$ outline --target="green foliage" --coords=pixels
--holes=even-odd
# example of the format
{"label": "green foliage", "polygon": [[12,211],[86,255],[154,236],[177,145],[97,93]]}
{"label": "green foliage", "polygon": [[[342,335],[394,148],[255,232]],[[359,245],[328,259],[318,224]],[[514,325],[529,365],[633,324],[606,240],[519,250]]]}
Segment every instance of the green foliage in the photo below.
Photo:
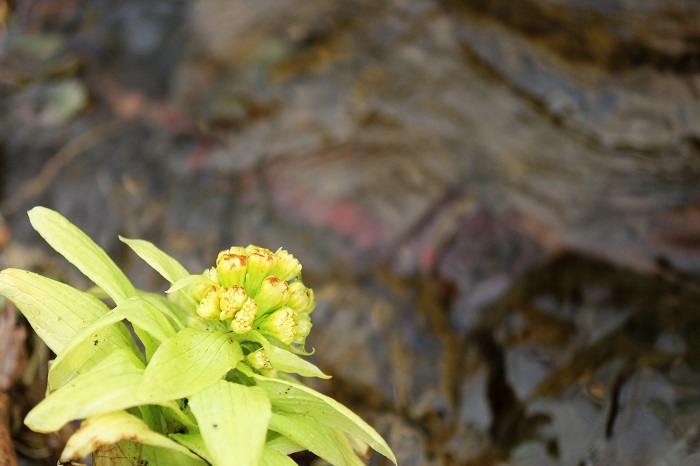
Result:
{"label": "green foliage", "polygon": [[[283,374],[328,378],[316,366],[301,358],[314,305],[313,292],[301,282],[301,266],[292,255],[281,249],[276,252],[254,246],[231,248],[220,253],[215,267],[193,276],[180,263],[147,241],[119,238],[171,283],[168,297],[138,290],[101,248],[60,214],[39,206],[28,213],[33,226],[52,247],[70,261],[117,304],[111,309],[93,295],[27,271],[7,269],[0,272],[0,293],[15,303],[41,338],[58,355],[50,366],[48,396],[27,415],[26,425],[39,432],[55,432],[68,422],[83,419],[82,427],[70,438],[61,456],[62,463],[81,459],[92,452],[94,465],[127,466],[146,463],[150,466],[193,465],[286,466],[295,464],[287,455],[307,449],[334,465],[360,465],[368,445],[396,463],[390,448],[375,430],[342,405]],[[123,321],[130,323],[139,342],[128,330]]]}

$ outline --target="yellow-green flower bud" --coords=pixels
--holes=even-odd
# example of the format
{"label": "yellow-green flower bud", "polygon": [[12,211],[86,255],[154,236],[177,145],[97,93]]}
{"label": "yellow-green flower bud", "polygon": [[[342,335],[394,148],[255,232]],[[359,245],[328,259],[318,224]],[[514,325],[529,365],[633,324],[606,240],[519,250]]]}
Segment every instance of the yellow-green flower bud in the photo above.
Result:
{"label": "yellow-green flower bud", "polygon": [[[192,288],[192,294],[193,298],[197,301],[201,301],[208,293],[211,290],[212,286],[210,283],[204,282],[196,283]],[[204,271],[202,275],[215,283],[218,283],[218,276],[215,268],[211,268]]]}
{"label": "yellow-green flower bud", "polygon": [[259,252],[252,252],[247,257],[247,263],[248,265],[245,280],[245,288],[247,293],[252,296],[255,297],[263,280],[268,276],[270,270],[274,264],[275,257],[271,253]]}
{"label": "yellow-green flower bud", "polygon": [[293,310],[288,307],[284,307],[264,316],[258,324],[258,328],[262,333],[273,337],[285,344],[291,344],[295,336],[295,329],[294,314]]}
{"label": "yellow-green flower bud", "polygon": [[251,244],[244,248],[246,256],[247,255],[249,255],[253,253],[257,253],[265,255],[268,254],[272,254],[272,253],[269,249],[261,247],[256,245]]}
{"label": "yellow-green flower bud", "polygon": [[217,271],[215,267],[211,267],[213,268],[206,269],[202,274],[204,276],[208,278],[215,283],[218,283],[218,275]]}
{"label": "yellow-green flower bud", "polygon": [[255,297],[255,300],[258,306],[258,311],[259,315],[263,314],[276,309],[286,304],[289,298],[290,294],[289,294],[287,282],[280,279],[274,276],[268,276],[263,281],[258,292]]}
{"label": "yellow-green flower bud", "polygon": [[241,309],[247,298],[247,296],[243,287],[234,285],[226,288],[221,291],[219,297],[219,304],[221,312],[219,317],[222,321],[233,317],[235,313]]}
{"label": "yellow-green flower bud", "polygon": [[308,313],[309,314],[313,312],[315,308],[316,303],[315,302],[314,290],[309,288],[309,294],[310,300],[309,304],[307,308],[304,312]]}
{"label": "yellow-green flower bud", "polygon": [[300,280],[296,280],[288,285],[290,297],[287,303],[287,306],[293,309],[297,313],[306,312],[310,312],[309,308],[313,308],[314,303],[312,290],[306,287]]}
{"label": "yellow-green flower bud", "polygon": [[219,255],[216,268],[221,285],[227,287],[235,285],[239,286],[243,286],[245,280],[247,267],[247,260],[245,256],[225,253]]}
{"label": "yellow-green flower bud", "polygon": [[305,339],[309,334],[312,327],[311,319],[308,313],[302,313],[295,316],[295,326],[294,343],[303,343]]}
{"label": "yellow-green flower bud", "polygon": [[238,246],[233,246],[229,248],[221,251],[220,251],[217,257],[217,261],[216,262],[218,263],[222,256],[225,255],[238,255],[247,256],[247,252],[246,252],[245,248]]}
{"label": "yellow-green flower bud", "polygon": [[246,356],[246,359],[251,366],[256,369],[272,369],[272,366],[266,353],[264,349],[260,348]]}
{"label": "yellow-green flower bud", "polygon": [[219,291],[217,287],[213,286],[206,295],[200,302],[196,310],[197,314],[201,317],[208,320],[214,319],[218,316],[220,312],[219,307]]}
{"label": "yellow-green flower bud", "polygon": [[274,254],[276,258],[275,265],[270,273],[283,280],[288,281],[295,277],[298,277],[301,272],[302,267],[298,260],[294,256],[284,249],[280,248]]}
{"label": "yellow-green flower bud", "polygon": [[252,328],[253,323],[257,312],[257,304],[250,298],[248,298],[243,304],[241,308],[235,315],[231,323],[231,329],[238,334],[243,334],[249,332]]}

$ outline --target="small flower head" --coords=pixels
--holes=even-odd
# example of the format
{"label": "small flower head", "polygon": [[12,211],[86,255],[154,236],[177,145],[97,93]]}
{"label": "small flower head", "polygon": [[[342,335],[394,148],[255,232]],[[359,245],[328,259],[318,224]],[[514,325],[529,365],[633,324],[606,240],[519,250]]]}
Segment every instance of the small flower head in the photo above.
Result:
{"label": "small flower head", "polygon": [[284,249],[280,248],[274,254],[276,259],[274,268],[271,270],[271,274],[274,275],[283,280],[288,281],[300,275],[302,267],[298,260],[294,256]]}
{"label": "small flower head", "polygon": [[212,286],[206,295],[200,302],[196,310],[197,314],[201,317],[209,320],[214,319],[219,316],[220,311],[219,306],[219,292],[218,287]]}
{"label": "small flower head", "polygon": [[275,259],[274,255],[261,249],[249,253],[247,257],[247,262],[248,266],[245,278],[245,288],[247,293],[252,296],[256,296],[262,282],[268,275],[274,264]]}
{"label": "small flower head", "polygon": [[252,330],[252,326],[257,312],[257,304],[251,298],[247,298],[239,311],[235,314],[233,319],[231,322],[231,328],[234,333],[239,334],[243,334]]}
{"label": "small flower head", "polygon": [[[192,289],[192,295],[196,301],[201,301],[208,293],[211,290],[212,286],[209,282],[201,282],[194,285]],[[202,274],[204,277],[214,282],[214,283],[218,283],[218,276],[215,268],[206,269]]]}
{"label": "small flower head", "polygon": [[239,286],[243,286],[245,280],[247,268],[247,260],[246,256],[227,253],[219,254],[216,268],[221,285],[227,287],[235,285]]}
{"label": "small flower head", "polygon": [[258,313],[261,315],[278,308],[286,304],[289,298],[290,294],[289,294],[287,282],[280,279],[274,276],[268,276],[263,281],[258,292],[255,297],[255,300],[258,305]]}
{"label": "small flower head", "polygon": [[272,366],[267,355],[267,354],[263,348],[261,348],[252,352],[246,356],[246,359],[251,366],[256,369],[272,369]]}
{"label": "small flower head", "polygon": [[257,328],[264,334],[273,337],[287,345],[291,344],[295,337],[295,327],[294,314],[293,310],[288,307],[283,307],[271,313],[264,316],[260,321]]}
{"label": "small flower head", "polygon": [[246,252],[245,248],[237,246],[233,246],[229,248],[221,251],[220,251],[217,257],[217,263],[218,263],[222,256],[225,255],[238,255],[247,256],[247,252]]}
{"label": "small flower head", "polygon": [[261,247],[256,245],[251,244],[243,248],[246,255],[248,255],[253,253],[257,253],[265,255],[267,254],[271,254],[272,253],[269,249]]}
{"label": "small flower head", "polygon": [[[217,257],[216,267],[204,270],[202,281],[192,286],[192,294],[199,302],[196,309],[197,314],[204,319],[220,321],[238,335],[243,335],[256,328],[267,338],[287,345],[296,344],[303,346],[311,327],[309,315],[315,305],[313,291],[305,286],[300,279],[301,266],[296,258],[281,247],[274,254],[268,249],[253,245],[245,247],[231,247],[220,252]],[[266,355],[261,351],[250,358],[260,358]],[[274,370],[261,365],[258,370]]]}
{"label": "small flower head", "polygon": [[221,291],[219,297],[219,304],[221,312],[219,317],[222,321],[233,317],[235,313],[241,309],[247,298],[247,296],[243,287],[234,285],[226,288]]}
{"label": "small flower head", "polygon": [[304,312],[309,313],[313,308],[315,304],[312,290],[306,287],[299,279],[289,284],[289,291],[290,297],[287,303],[287,306],[293,309],[296,313],[300,313]]}
{"label": "small flower head", "polygon": [[295,316],[295,332],[293,342],[296,343],[303,344],[306,338],[309,334],[312,327],[312,324],[308,313],[301,313]]}

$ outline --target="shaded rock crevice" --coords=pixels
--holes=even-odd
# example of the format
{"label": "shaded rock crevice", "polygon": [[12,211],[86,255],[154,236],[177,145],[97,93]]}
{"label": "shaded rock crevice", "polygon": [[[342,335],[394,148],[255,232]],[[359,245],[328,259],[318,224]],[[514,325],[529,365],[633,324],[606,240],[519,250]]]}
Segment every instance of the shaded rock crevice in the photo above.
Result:
{"label": "shaded rock crevice", "polygon": [[694,6],[681,0],[666,2],[647,1],[630,3],[576,0],[568,2],[556,2],[549,0],[529,0],[518,2],[506,0],[481,0],[465,2],[457,0],[444,0],[444,4],[452,11],[468,11],[474,15],[496,19],[540,44],[551,49],[567,60],[583,63],[591,63],[613,71],[621,71],[629,68],[650,67],[659,71],[680,74],[696,74],[700,69],[700,36],[697,29],[699,14]]}

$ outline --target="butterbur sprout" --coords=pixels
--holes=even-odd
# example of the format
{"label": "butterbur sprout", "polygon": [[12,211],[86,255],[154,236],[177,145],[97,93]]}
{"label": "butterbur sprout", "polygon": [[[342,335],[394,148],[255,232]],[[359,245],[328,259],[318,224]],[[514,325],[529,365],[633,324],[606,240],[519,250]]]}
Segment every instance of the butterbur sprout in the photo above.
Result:
{"label": "butterbur sprout", "polygon": [[[219,252],[214,266],[192,276],[180,263],[147,241],[119,238],[171,283],[168,300],[137,289],[99,246],[60,214],[40,206],[29,212],[31,223],[50,245],[71,262],[117,304],[113,309],[86,292],[24,270],[8,269],[0,271],[0,293],[13,302],[57,357],[49,369],[50,386],[46,398],[30,411],[24,422],[36,432],[55,432],[69,422],[84,419],[82,426],[69,440],[60,458],[60,464],[72,463],[92,453],[94,466],[111,466],[115,450],[123,458],[139,458],[142,464],[158,466],[229,466],[234,458],[236,466],[295,465],[287,455],[307,449],[330,464],[360,466],[368,445],[395,463],[394,454],[379,434],[345,406],[309,388],[293,377],[329,377],[302,357],[312,324],[310,314],[315,306],[314,293],[301,281],[301,263],[282,247],[274,253],[257,245],[235,246]],[[99,352],[93,345],[95,331],[105,335]],[[137,338],[120,321],[127,320],[136,330]]]}
{"label": "butterbur sprout", "polygon": [[[245,247],[232,247],[221,251],[217,256],[215,268],[206,269],[202,274],[204,278],[195,282],[190,293],[195,300],[200,299],[196,310],[198,315],[209,321],[230,321],[226,326],[237,335],[246,336],[254,340],[254,336],[245,334],[255,330],[279,343],[296,346],[302,350],[311,326],[309,314],[313,309],[314,303],[312,290],[306,287],[299,278],[301,267],[297,259],[285,250],[279,249],[274,255],[268,249],[253,245]],[[291,284],[283,278],[291,276],[293,280]],[[283,274],[278,277],[275,273]]]}

